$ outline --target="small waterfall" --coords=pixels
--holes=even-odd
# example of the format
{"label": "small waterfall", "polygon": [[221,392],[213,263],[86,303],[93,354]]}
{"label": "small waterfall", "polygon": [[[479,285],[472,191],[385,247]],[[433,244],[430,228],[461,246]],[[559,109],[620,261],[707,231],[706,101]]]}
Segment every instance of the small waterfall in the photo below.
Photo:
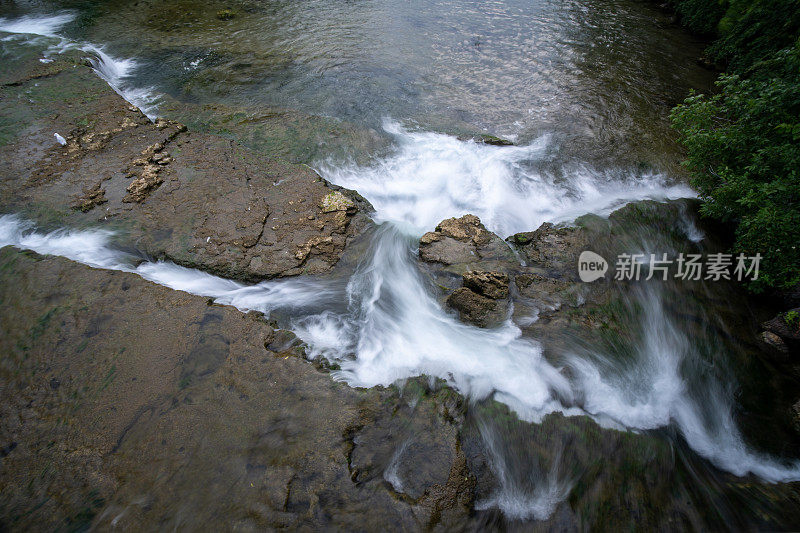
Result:
{"label": "small waterfall", "polygon": [[[783,461],[753,450],[735,421],[736,374],[723,363],[733,355],[723,346],[700,338],[674,307],[694,304],[675,297],[668,282],[641,282],[619,297],[625,307],[637,310],[626,330],[631,342],[627,346],[572,345],[565,360],[546,359],[543,341],[523,336],[521,328],[538,321],[538,311],[490,330],[468,326],[442,306],[417,263],[418,237],[444,219],[471,213],[499,236],[534,230],[544,222],[570,222],[587,213],[605,216],[628,202],[695,197],[694,190],[656,171],[598,168],[581,160],[565,162],[556,140],[585,129],[606,160],[617,161],[618,150],[633,150],[636,158],[659,157],[660,142],[629,142],[636,134],[665,139],[666,122],[648,133],[646,119],[658,115],[641,111],[650,104],[631,97],[648,84],[656,87],[641,94],[656,101],[672,101],[672,89],[696,83],[674,60],[664,81],[648,74],[639,87],[639,66],[673,55],[684,62],[660,37],[655,55],[635,55],[654,34],[624,39],[635,73],[612,68],[622,56],[596,54],[597,34],[586,4],[565,9],[572,29],[576,19],[592,27],[562,34],[543,31],[564,23],[537,11],[532,18],[510,17],[497,20],[481,10],[478,17],[452,24],[452,31],[430,31],[438,40],[435,48],[419,47],[427,62],[432,51],[441,56],[433,65],[454,64],[458,70],[430,76],[452,88],[430,96],[435,105],[457,103],[467,120],[499,127],[525,113],[561,121],[587,117],[591,120],[516,146],[497,147],[414,129],[387,118],[382,125],[394,141],[394,152],[366,166],[328,159],[316,167],[328,181],[358,191],[375,206],[377,227],[363,261],[347,281],[302,277],[248,285],[117,249],[112,232],[99,229],[44,232],[17,216],[0,214],[0,247],[11,246],[70,259],[93,267],[127,272],[172,289],[206,297],[237,308],[278,314],[307,346],[307,356],[337,363],[333,378],[355,387],[386,385],[421,375],[442,379],[466,397],[497,486],[475,505],[479,510],[498,509],[511,520],[548,519],[577,483],[568,472],[569,443],[561,440],[521,453],[530,441],[508,429],[520,421],[539,423],[549,414],[590,418],[606,429],[646,432],[668,427],[709,464],[737,476],[756,476],[767,482],[800,481],[800,461]],[[410,61],[389,77],[393,59],[409,50],[380,50],[376,40],[365,38],[356,23],[340,24],[362,6],[331,18],[307,25],[308,12],[298,11],[299,35],[286,34],[275,49],[246,51],[260,61],[287,54],[293,73],[276,66],[275,83],[260,85],[275,72],[252,72],[228,49],[201,41],[196,45],[175,44],[171,33],[164,50],[154,49],[167,76],[180,77],[164,57],[202,75],[206,57],[234,58],[231,68],[243,66],[247,80],[230,92],[253,97],[253,108],[266,102],[255,95],[276,92],[282,104],[302,106],[319,99],[358,112],[340,117],[349,120],[365,110],[391,109],[395,116],[409,116],[420,102],[380,107],[383,101],[407,99],[406,93],[393,93],[395,85],[425,94],[433,85],[414,83],[428,68],[417,69]],[[67,38],[76,12],[61,11],[52,15],[0,18],[1,40],[29,43],[43,50],[42,63],[70,50],[86,54],[95,73],[128,102],[154,121],[160,100],[155,88],[137,86],[136,76],[143,73],[142,62],[110,55],[118,49]],[[300,50],[306,41],[326,41],[325,28],[355,35],[368,42],[367,62],[359,63],[348,41],[333,41],[310,57]],[[410,440],[399,444],[382,477],[399,492],[405,487],[400,468]],[[650,240],[651,227],[642,224],[636,237],[623,243],[632,253],[666,252]],[[687,213],[677,221],[676,233],[696,245],[708,240]],[[515,415],[506,429],[476,408],[497,401]],[[506,131],[555,131],[561,123],[523,120]],[[463,87],[471,76],[485,81],[474,87],[492,98],[477,98]],[[469,44],[449,46],[441,37],[472,33]],[[628,128],[611,117],[646,123],[644,129]],[[553,45],[583,37],[591,47]],[[618,99],[621,105],[598,105],[593,99]],[[350,93],[364,100],[356,103],[335,96]],[[497,114],[481,115],[481,106],[498,108]],[[361,67],[367,79],[352,84]],[[698,322],[711,322],[701,311],[694,316]],[[514,30],[505,36],[489,24]],[[305,93],[296,86],[322,84]],[[222,66],[206,74],[229,74]],[[561,113],[575,102],[577,113]],[[397,42],[411,39],[398,30]],[[494,64],[468,60],[474,55]],[[531,68],[532,59],[548,68]],[[598,87],[605,76],[614,83]],[[396,24],[396,13],[383,18]],[[551,51],[537,52],[546,42]],[[306,65],[313,75],[302,78]]]}
{"label": "small waterfall", "polygon": [[[48,61],[50,56],[72,50],[78,50],[89,54],[93,69],[98,76],[108,83],[110,87],[129,103],[141,110],[152,121],[157,117],[158,97],[152,88],[137,87],[132,82],[133,74],[138,64],[132,59],[124,59],[116,58],[105,52],[104,48],[90,43],[74,41],[62,36],[59,32],[65,26],[74,20],[75,14],[71,12],[61,12],[53,15],[39,16],[30,15],[14,19],[0,18],[0,32],[12,33],[5,40],[19,40],[33,44],[49,44],[42,59]],[[30,39],[31,35],[39,38]]]}
{"label": "small waterfall", "polygon": [[561,449],[554,450],[554,457],[549,468],[542,468],[541,464],[532,465],[520,464],[519,458],[505,449],[503,443],[504,435],[498,433],[497,429],[487,420],[479,420],[478,425],[493,473],[498,478],[498,486],[493,495],[486,500],[476,502],[476,510],[499,509],[509,518],[517,520],[545,520],[551,516],[559,504],[567,498],[572,487],[571,480],[562,476],[559,470],[561,462]]}
{"label": "small waterfall", "polygon": [[584,410],[600,421],[611,421],[621,427],[648,430],[675,424],[691,448],[720,468],[740,477],[751,473],[771,482],[800,480],[800,462],[783,464],[755,452],[747,446],[733,419],[733,396],[722,380],[734,380],[724,368],[719,370],[721,375],[715,375],[706,368],[697,346],[700,340],[691,337],[665,308],[663,287],[657,283],[643,283],[632,292],[627,305],[640,307],[641,341],[633,347],[633,360],[622,364],[613,354],[594,351],[577,354],[570,358],[569,365],[575,377],[573,386]]}
{"label": "small waterfall", "polygon": [[336,361],[342,368],[334,376],[352,385],[367,387],[391,384],[400,379],[423,375],[441,377],[469,397],[478,400],[494,394],[525,408],[527,417],[537,419],[543,415],[562,408],[559,398],[569,401],[571,394],[567,379],[543,358],[541,346],[534,341],[522,338],[519,328],[509,321],[497,329],[485,330],[461,323],[452,313],[446,312],[429,292],[417,268],[411,240],[390,223],[384,223],[376,234],[367,260],[352,277],[347,287],[348,308],[345,314],[324,313],[297,319],[292,323],[292,330],[309,345],[311,356],[323,356]]}
{"label": "small waterfall", "polygon": [[523,420],[537,422],[546,414],[589,415],[604,426],[645,430],[676,424],[691,448],[720,467],[740,476],[751,472],[769,481],[800,480],[800,465],[784,465],[749,451],[731,418],[731,399],[713,379],[700,384],[683,374],[683,363],[697,357],[687,336],[664,309],[659,285],[652,284],[633,294],[631,305],[641,306],[642,343],[634,348],[636,355],[633,364],[620,364],[608,353],[576,353],[570,360],[571,378],[543,358],[541,344],[522,337],[519,328],[510,321],[495,329],[487,330],[466,325],[441,307],[429,290],[417,266],[415,240],[390,221],[382,224],[374,235],[371,249],[344,288],[335,282],[304,278],[267,282],[249,286],[165,262],[147,262],[115,250],[110,245],[111,233],[101,230],[37,233],[31,225],[12,215],[0,216],[0,246],[12,245],[42,253],[62,256],[96,267],[127,271],[167,287],[209,297],[244,310],[254,309],[267,313],[281,308],[292,316],[291,327],[307,345],[310,357],[324,357],[341,365],[334,377],[352,386],[365,387],[391,384],[401,379],[422,375],[440,377],[473,401],[490,397],[510,407]]}
{"label": "small waterfall", "polygon": [[[785,465],[749,450],[732,419],[732,399],[715,375],[698,371],[702,379],[686,373],[698,356],[687,333],[665,309],[661,284],[642,282],[642,288],[631,293],[629,304],[639,306],[640,342],[632,347],[633,361],[620,362],[610,353],[576,351],[568,362],[569,374],[544,358],[541,344],[525,337],[512,321],[490,330],[468,326],[440,306],[417,267],[416,236],[443,217],[472,212],[486,216],[490,229],[503,232],[535,228],[540,221],[564,219],[595,206],[600,213],[636,198],[684,194],[685,187],[665,185],[661,176],[608,176],[592,171],[566,183],[533,173],[529,161],[544,154],[545,141],[518,148],[489,147],[430,133],[412,133],[396,129],[401,141],[398,153],[372,168],[322,166],[325,177],[339,184],[357,188],[377,207],[380,223],[365,259],[347,282],[299,278],[246,285],[165,262],[151,262],[113,249],[110,232],[100,230],[40,232],[20,218],[8,215],[0,217],[0,246],[11,245],[41,253],[63,256],[94,267],[126,271],[171,288],[210,297],[243,310],[285,311],[296,334],[308,345],[308,356],[326,358],[340,365],[333,377],[356,387],[386,386],[404,378],[425,375],[441,378],[474,402],[488,398],[504,403],[523,420],[537,422],[546,414],[560,412],[567,416],[589,416],[604,426],[644,431],[675,424],[692,450],[721,468],[740,476],[751,473],[771,482],[800,480],[800,464]],[[569,481],[559,477],[558,460],[534,479],[509,463],[497,434],[487,427],[481,431],[500,485],[496,494],[479,505],[499,508],[513,518],[546,518],[569,491]],[[415,187],[417,181],[434,185],[420,194]],[[392,483],[403,483],[390,472],[386,474]]]}

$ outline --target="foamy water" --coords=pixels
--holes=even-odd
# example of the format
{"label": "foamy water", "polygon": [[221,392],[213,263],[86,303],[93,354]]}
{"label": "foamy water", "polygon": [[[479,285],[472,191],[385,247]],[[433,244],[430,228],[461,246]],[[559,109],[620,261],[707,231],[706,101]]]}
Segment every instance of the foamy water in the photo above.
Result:
{"label": "foamy water", "polygon": [[[676,424],[691,448],[721,468],[740,476],[751,472],[768,481],[800,480],[800,464],[785,465],[750,451],[732,420],[730,399],[712,388],[703,392],[702,407],[692,397],[680,372],[681,361],[694,355],[690,343],[665,312],[657,293],[642,299],[644,343],[637,347],[635,364],[618,367],[608,359],[605,366],[576,355],[568,365],[574,370],[572,379],[543,358],[541,344],[525,338],[511,321],[491,331],[466,325],[441,308],[435,298],[428,293],[417,268],[413,240],[387,222],[377,232],[367,259],[344,288],[335,282],[303,278],[246,285],[166,262],[147,262],[118,251],[110,245],[111,233],[99,230],[39,232],[19,218],[7,215],[0,217],[0,246],[11,245],[45,254],[62,256],[91,266],[129,272],[174,289],[213,298],[244,311],[253,309],[268,313],[279,308],[292,314],[291,328],[307,345],[311,357],[324,357],[341,365],[334,377],[356,387],[387,385],[419,374],[440,377],[473,401],[490,397],[507,405],[523,419],[535,422],[551,412],[589,416],[606,426],[644,430]],[[493,502],[512,515],[543,517],[557,495],[566,494],[563,482],[554,478],[536,494],[518,495],[519,489],[511,485]],[[337,309],[337,302],[348,301],[346,309]]]}
{"label": "foamy water", "polygon": [[547,472],[541,472],[541,464],[535,471],[531,471],[517,464],[516,458],[510,455],[503,449],[502,436],[484,420],[480,420],[478,426],[487,451],[488,459],[494,473],[498,479],[498,486],[490,497],[475,504],[476,509],[481,510],[497,508],[510,518],[520,520],[527,520],[531,519],[544,520],[550,517],[560,503],[566,499],[573,485],[572,480],[567,478],[560,472],[562,449],[552,450],[555,457]]}
{"label": "foamy water", "polygon": [[14,19],[0,18],[0,31],[15,34],[29,35],[51,37],[58,37],[58,31],[65,25],[74,20],[75,16],[73,13],[63,12],[58,14],[41,16],[35,16],[29,15]]}
{"label": "foamy water", "polygon": [[436,133],[410,131],[397,122],[386,120],[383,128],[394,137],[396,149],[393,154],[368,167],[329,162],[320,163],[318,171],[329,181],[357,191],[371,201],[377,212],[378,220],[392,222],[415,235],[429,231],[445,218],[474,214],[491,230],[504,237],[514,233],[536,229],[544,222],[569,222],[586,213],[607,214],[628,202],[646,199],[661,200],[694,197],[695,193],[686,184],[669,182],[665,176],[655,173],[642,174],[631,171],[601,171],[586,165],[571,165],[554,172],[536,164],[552,158],[554,149],[549,136],[543,136],[528,145],[502,147],[461,141],[451,136]]}
{"label": "foamy water", "polygon": [[152,88],[136,87],[132,76],[138,64],[133,59],[117,58],[110,55],[102,47],[90,43],[73,41],[64,37],[59,33],[63,27],[74,20],[75,14],[71,12],[62,12],[57,14],[39,16],[29,15],[14,19],[0,18],[0,32],[11,33],[5,39],[38,45],[44,42],[49,45],[42,59],[47,62],[51,56],[71,50],[79,50],[88,54],[94,70],[110,87],[129,103],[135,106],[153,121],[157,115],[158,97]]}

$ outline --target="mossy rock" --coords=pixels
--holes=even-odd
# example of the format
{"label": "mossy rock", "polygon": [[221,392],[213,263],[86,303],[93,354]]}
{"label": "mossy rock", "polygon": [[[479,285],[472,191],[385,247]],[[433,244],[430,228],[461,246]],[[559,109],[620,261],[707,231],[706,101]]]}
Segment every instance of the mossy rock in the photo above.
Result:
{"label": "mossy rock", "polygon": [[478,143],[487,144],[497,146],[513,146],[514,142],[493,135],[485,134],[474,134],[470,135],[460,135],[456,138],[463,141],[472,141]]}
{"label": "mossy rock", "polygon": [[326,213],[337,211],[346,211],[355,208],[355,202],[340,192],[336,191],[330,193],[323,198],[320,205],[323,212]]}

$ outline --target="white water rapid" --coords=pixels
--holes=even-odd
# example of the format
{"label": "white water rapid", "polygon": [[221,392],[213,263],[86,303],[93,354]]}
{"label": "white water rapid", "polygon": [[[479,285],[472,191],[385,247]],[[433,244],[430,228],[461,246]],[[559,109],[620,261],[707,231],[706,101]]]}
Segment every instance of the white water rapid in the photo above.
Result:
{"label": "white water rapid", "polygon": [[[43,235],[16,216],[0,216],[0,246],[11,245],[41,253],[63,256],[91,266],[132,272],[167,287],[209,297],[244,310],[254,309],[268,313],[280,308],[290,316],[290,327],[307,344],[310,356],[326,358],[341,365],[334,377],[353,386],[387,385],[408,377],[423,375],[441,377],[473,401],[491,396],[510,407],[524,420],[536,422],[546,414],[587,415],[607,426],[645,431],[674,423],[693,450],[719,467],[740,476],[751,472],[769,481],[800,480],[800,464],[786,465],[750,451],[732,420],[732,400],[719,387],[706,390],[702,399],[694,398],[681,371],[682,362],[695,356],[691,342],[666,312],[659,293],[653,288],[641,293],[643,344],[635,347],[636,363],[619,366],[602,354],[592,358],[575,355],[569,362],[572,378],[543,358],[540,343],[522,337],[519,328],[510,321],[491,331],[466,325],[444,310],[429,291],[416,263],[416,235],[444,217],[476,212],[485,217],[490,229],[503,233],[536,226],[543,220],[566,220],[589,209],[601,213],[636,198],[679,196],[686,188],[666,185],[662,177],[609,176],[586,169],[574,182],[559,183],[531,172],[525,162],[545,153],[545,139],[526,147],[490,147],[431,133],[411,133],[391,124],[399,143],[396,154],[372,168],[322,166],[323,176],[339,184],[358,188],[377,207],[380,224],[366,258],[345,286],[324,280],[296,279],[266,282],[249,286],[164,262],[140,262],[110,246],[111,234],[103,230],[59,231]],[[438,200],[434,206],[414,185],[421,184]],[[547,497],[562,493],[559,483]],[[526,206],[520,198],[538,198]]]}

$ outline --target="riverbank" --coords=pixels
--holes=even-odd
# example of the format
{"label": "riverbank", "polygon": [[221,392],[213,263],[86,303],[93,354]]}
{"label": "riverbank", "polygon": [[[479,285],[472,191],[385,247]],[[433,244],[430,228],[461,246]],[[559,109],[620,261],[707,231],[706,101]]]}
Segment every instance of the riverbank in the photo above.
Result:
{"label": "riverbank", "polygon": [[796,359],[798,351],[798,312],[800,308],[800,254],[795,244],[800,240],[796,169],[800,161],[795,132],[798,127],[797,99],[800,94],[800,11],[794,3],[777,0],[708,3],[691,0],[673,0],[660,6],[675,10],[677,23],[694,33],[707,36],[710,40],[703,61],[720,70],[715,89],[706,94],[691,94],[671,112],[671,120],[686,151],[685,167],[689,170],[692,184],[702,200],[701,214],[729,227],[732,252],[761,255],[762,265],[760,277],[746,285],[753,294],[771,302],[777,314],[762,324],[762,338],[778,358]]}

